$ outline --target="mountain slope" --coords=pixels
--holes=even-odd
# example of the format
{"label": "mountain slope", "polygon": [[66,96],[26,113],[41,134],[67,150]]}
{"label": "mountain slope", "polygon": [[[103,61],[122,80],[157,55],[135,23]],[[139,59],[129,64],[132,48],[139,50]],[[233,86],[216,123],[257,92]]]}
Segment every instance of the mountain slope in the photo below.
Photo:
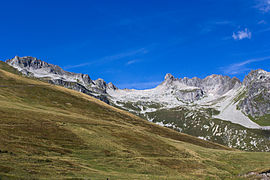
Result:
{"label": "mountain slope", "polygon": [[31,77],[35,77],[53,84],[60,85],[86,94],[101,100],[116,107],[123,109],[162,126],[168,127],[180,132],[183,132],[207,140],[242,150],[253,151],[270,151],[270,117],[270,94],[269,90],[270,74],[262,70],[258,70],[250,73],[245,79],[242,84],[239,79],[220,75],[212,75],[203,79],[197,78],[176,78],[170,74],[166,75],[164,81],[158,86],[152,89],[142,90],[118,89],[111,83],[107,83],[101,79],[94,81],[86,74],[78,74],[65,71],[58,66],[53,65],[29,56],[21,57],[16,57],[5,62],[14,67],[23,74]]}
{"label": "mountain slope", "polygon": [[186,133],[207,140],[219,143],[231,147],[243,150],[252,151],[270,151],[270,134],[269,127],[264,127],[260,126],[251,120],[239,108],[239,102],[243,101],[241,95],[242,91],[247,91],[247,88],[242,86],[238,79],[214,75],[210,76],[204,79],[195,78],[191,79],[186,78],[180,79],[175,79],[172,75],[167,74],[163,83],[153,89],[141,90],[119,90],[121,89],[107,91],[111,97],[109,98],[115,106],[131,112],[148,120],[173,129],[177,131]]}
{"label": "mountain slope", "polygon": [[[159,103],[168,108],[176,107],[180,105],[190,106],[194,105],[205,106],[209,106],[220,111],[219,117],[224,120],[227,120],[244,126],[248,128],[260,128],[269,129],[270,121],[265,121],[265,118],[261,123],[258,118],[270,113],[270,91],[268,93],[270,77],[270,73],[262,70],[253,71],[246,76],[242,84],[239,79],[220,75],[212,75],[202,79],[195,77],[191,79],[186,77],[178,79],[173,77],[171,74],[167,74],[163,83],[156,87],[157,88],[142,91],[136,90],[120,90],[111,83],[107,83],[102,79],[98,79],[94,81],[86,74],[67,72],[58,66],[42,61],[30,56],[22,57],[15,56],[13,59],[9,59],[5,62],[12,66],[25,75],[42,79],[54,84],[59,85],[79,91],[97,98],[107,103],[114,102],[118,100],[123,101],[132,101],[144,99],[144,101],[152,101],[156,103]],[[255,123],[266,125],[264,128]],[[257,121],[253,123],[255,116]],[[261,106],[258,106],[258,100]],[[231,101],[237,99],[237,101]]]}
{"label": "mountain slope", "polygon": [[252,171],[260,172],[270,168],[270,153],[251,153],[232,150],[224,146],[206,141],[159,126],[121,110],[112,107],[102,102],[84,94],[58,86],[48,84],[40,81],[27,78],[11,73],[16,71],[2,62],[0,67],[0,113],[0,178],[19,178],[23,177],[28,179],[39,178],[84,178],[103,179],[107,178],[114,179],[152,179],[209,178],[234,178]]}
{"label": "mountain slope", "polygon": [[[178,79],[174,78],[170,73],[165,76],[164,82],[155,88],[144,90],[119,90],[121,89],[107,91],[111,97],[110,99],[115,106],[124,109],[160,125],[168,127],[180,132],[183,132],[207,140],[225,145],[231,147],[243,150],[252,151],[270,151],[270,132],[268,126],[260,126],[249,118],[253,116],[246,114],[243,109],[249,110],[254,108],[257,103],[257,109],[260,109],[265,118],[264,123],[269,121],[267,108],[270,104],[269,97],[265,83],[265,78],[260,81],[255,80],[259,78],[253,78],[253,83],[264,84],[260,86],[249,85],[249,82],[244,85],[237,79],[219,75],[213,75],[209,76],[204,79],[194,78],[190,79],[188,78]],[[263,102],[250,104],[250,102],[254,102],[255,90],[264,92],[264,97]],[[243,95],[243,91],[251,94],[249,95]],[[241,106],[248,104],[248,108]],[[270,82],[270,78],[266,82]],[[263,91],[261,87],[265,87]]]}

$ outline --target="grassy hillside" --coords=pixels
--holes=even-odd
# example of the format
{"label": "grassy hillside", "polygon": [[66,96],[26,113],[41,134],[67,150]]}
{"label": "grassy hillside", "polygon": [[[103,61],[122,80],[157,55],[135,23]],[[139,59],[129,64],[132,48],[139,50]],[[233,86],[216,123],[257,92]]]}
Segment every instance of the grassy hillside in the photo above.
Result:
{"label": "grassy hillside", "polygon": [[[193,136],[210,141],[224,145],[229,147],[241,150],[249,151],[264,152],[270,152],[270,130],[250,129],[240,125],[227,121],[219,119],[213,117],[213,115],[218,115],[220,112],[212,108],[203,107],[191,108],[184,106],[180,106],[172,108],[166,108],[161,106],[163,105],[153,102],[144,102],[140,101],[134,102],[123,102],[117,101],[114,106],[130,112],[141,117],[145,119],[170,128],[175,130],[179,132],[186,133]],[[151,112],[151,108],[157,109]],[[146,112],[148,108],[150,111]],[[143,113],[142,108],[144,111]]]}
{"label": "grassy hillside", "polygon": [[252,171],[261,171],[270,169],[270,153],[254,153],[237,151],[223,146],[186,135],[151,123],[126,112],[115,108],[84,94],[61,87],[17,75],[15,70],[0,62],[0,179],[18,179],[23,177],[27,179],[42,178],[47,179],[72,178],[107,179],[178,179],[213,178],[217,179],[232,178],[242,178],[238,176]]}
{"label": "grassy hillside", "polygon": [[198,137],[201,137],[207,140],[228,146],[234,148],[247,151],[266,151],[270,152],[270,131],[266,130],[254,129],[249,129],[237,124],[222,120],[210,117],[212,116],[210,110],[212,109],[202,109],[191,110],[184,107],[176,107],[178,108],[159,110],[152,112],[146,113],[146,116],[150,119],[154,119],[153,122],[165,124],[174,124],[175,130],[179,130],[184,133]]}

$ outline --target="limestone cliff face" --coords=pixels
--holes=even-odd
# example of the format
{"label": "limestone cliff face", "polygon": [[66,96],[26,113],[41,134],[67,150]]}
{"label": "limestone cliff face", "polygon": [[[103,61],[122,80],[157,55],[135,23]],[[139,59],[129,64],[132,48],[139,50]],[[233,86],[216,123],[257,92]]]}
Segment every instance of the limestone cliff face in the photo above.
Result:
{"label": "limestone cliff face", "polygon": [[16,56],[12,59],[10,59],[6,61],[6,63],[16,68],[24,74],[27,75],[32,75],[36,77],[49,77],[53,79],[61,79],[75,82],[79,82],[85,85],[89,85],[94,83],[93,82],[87,74],[75,73],[64,71],[63,69],[56,65],[50,64],[46,62],[36,59],[38,58],[28,56],[24,57],[20,57]]}
{"label": "limestone cliff face", "polygon": [[14,58],[6,61],[6,63],[12,66],[17,69],[25,75],[45,79],[47,79],[50,83],[63,86],[72,89],[76,90],[97,98],[107,103],[109,103],[107,96],[107,89],[118,89],[111,83],[107,84],[103,79],[93,80],[86,74],[69,72],[64,70],[58,66],[40,60],[34,57],[27,56],[25,57],[21,57],[15,56]]}
{"label": "limestone cliff face", "polygon": [[251,71],[245,78],[243,82],[245,89],[242,96],[243,96],[238,105],[240,109],[244,111],[247,115],[251,115],[253,117],[257,117],[262,116],[266,114],[270,114],[270,73],[260,69],[259,70]]}
{"label": "limestone cliff face", "polygon": [[260,117],[270,113],[270,73],[264,70],[258,69],[259,70],[252,71],[247,75],[242,84],[238,78],[231,78],[227,76],[217,75],[212,75],[207,77],[203,79],[197,78],[184,78],[178,79],[174,78],[171,74],[166,74],[165,80],[162,84],[168,87],[168,88],[177,89],[177,83],[179,88],[179,84],[184,85],[188,87],[194,87],[194,89],[179,90],[174,94],[180,99],[189,102],[197,101],[205,96],[212,94],[221,96],[233,89],[237,89],[242,87],[242,91],[238,98],[237,106],[244,114],[249,115],[253,117]]}
{"label": "limestone cliff face", "polygon": [[237,89],[238,88],[242,85],[239,79],[235,78],[231,78],[227,76],[217,75],[212,75],[202,79],[196,77],[192,78],[186,78],[188,77],[178,79],[173,76],[170,74],[166,74],[164,81],[160,86],[164,86],[168,88],[166,89],[171,89],[173,93],[178,99],[189,102],[193,102],[198,100],[210,94],[217,95],[223,95],[229,91],[233,89]]}

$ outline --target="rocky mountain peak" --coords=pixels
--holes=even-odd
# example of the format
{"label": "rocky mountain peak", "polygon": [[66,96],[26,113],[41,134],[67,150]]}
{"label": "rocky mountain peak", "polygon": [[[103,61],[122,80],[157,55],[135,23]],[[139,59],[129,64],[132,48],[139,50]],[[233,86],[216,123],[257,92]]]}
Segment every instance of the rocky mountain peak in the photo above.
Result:
{"label": "rocky mountain peak", "polygon": [[245,77],[243,83],[246,86],[250,86],[253,82],[257,82],[256,83],[270,80],[270,72],[264,71],[266,70],[258,69],[257,70],[253,70],[246,76]]}
{"label": "rocky mountain peak", "polygon": [[236,78],[233,78],[233,79],[228,76],[218,75],[210,75],[202,80],[202,84],[204,89],[212,93],[216,94],[221,95],[227,92],[232,89],[237,88],[241,86],[240,80]]}
{"label": "rocky mountain peak", "polygon": [[186,77],[178,79],[168,73],[165,77],[165,81],[161,84],[166,86],[168,88],[181,89],[186,88],[190,89],[191,88],[195,88],[200,89],[200,94],[206,94],[208,93],[213,94],[220,95],[224,94],[232,89],[237,88],[241,86],[241,84],[240,80],[235,77],[234,78],[230,78],[229,76],[218,75],[214,74],[206,77],[207,78],[201,79],[196,77],[192,78],[188,78]]}
{"label": "rocky mountain peak", "polygon": [[233,77],[232,80],[236,82],[241,84],[240,78],[239,80],[237,77]]}
{"label": "rocky mountain peak", "polygon": [[173,75],[169,73],[168,72],[165,76],[164,80],[167,81],[174,80],[175,79]]}
{"label": "rocky mountain peak", "polygon": [[173,82],[177,80],[175,78],[172,74],[168,73],[167,73],[164,78],[164,80],[161,85],[166,85],[168,87],[172,86]]}
{"label": "rocky mountain peak", "polygon": [[116,90],[119,89],[111,82],[110,81],[107,85],[108,90],[109,89]]}
{"label": "rocky mountain peak", "polygon": [[41,73],[41,68],[44,72],[58,74],[63,74],[63,70],[58,66],[50,64],[40,60],[35,57],[28,56],[20,57],[16,56],[12,59],[10,59],[6,61],[6,63],[21,71],[25,74],[27,72],[34,73],[31,71],[40,71]]}
{"label": "rocky mountain peak", "polygon": [[[15,57],[6,61],[6,63],[12,66],[27,76],[31,76],[39,78],[47,79],[50,83],[60,85],[91,95],[91,94],[96,97],[96,93],[97,94],[106,94],[107,86],[114,90],[117,89],[113,84],[107,85],[106,83],[103,79],[98,79],[95,81],[92,80],[88,74],[76,73],[66,71],[56,65],[50,64],[44,61],[40,60],[35,57],[28,56],[22,57],[15,56]],[[109,101],[102,96],[98,96],[98,98],[107,102]]]}
{"label": "rocky mountain peak", "polygon": [[19,59],[19,56],[16,56],[12,59],[17,60]]}
{"label": "rocky mountain peak", "polygon": [[256,117],[262,116],[266,114],[270,114],[270,91],[269,93],[270,85],[270,72],[265,71],[261,69],[257,69],[259,70],[254,70],[249,73],[244,79],[243,84],[246,90],[242,93],[244,94],[244,98],[240,101],[239,106],[240,108],[245,114],[250,115],[255,118]]}
{"label": "rocky mountain peak", "polygon": [[98,88],[105,89],[106,89],[107,85],[105,81],[103,79],[99,78],[98,79],[94,81]]}
{"label": "rocky mountain peak", "polygon": [[93,84],[93,83],[89,75],[85,74],[68,72],[63,70],[63,69],[56,65],[50,64],[44,61],[40,60],[35,57],[28,56],[22,57],[15,56],[13,59],[10,59],[5,62],[22,72],[23,74],[40,78],[60,79],[61,80],[72,82],[78,82],[84,85],[88,85]]}

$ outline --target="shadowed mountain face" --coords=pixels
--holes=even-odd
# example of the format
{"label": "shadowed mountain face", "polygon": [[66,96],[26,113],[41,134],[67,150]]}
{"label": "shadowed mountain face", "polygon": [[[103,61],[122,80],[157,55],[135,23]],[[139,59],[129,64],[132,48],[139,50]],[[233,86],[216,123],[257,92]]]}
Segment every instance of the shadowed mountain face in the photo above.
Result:
{"label": "shadowed mountain face", "polygon": [[12,66],[25,75],[42,79],[50,83],[63,86],[89,95],[101,100],[116,107],[126,110],[155,123],[207,140],[223,144],[227,146],[244,150],[255,151],[270,151],[269,133],[270,125],[270,93],[269,91],[270,73],[262,70],[253,71],[247,75],[242,84],[239,79],[220,75],[212,75],[203,79],[197,78],[176,78],[170,74],[166,75],[163,82],[155,88],[146,90],[123,89],[118,89],[111,83],[107,83],[100,79],[93,81],[88,75],[73,73],[65,71],[58,66],[50,64],[32,57],[16,57],[5,62]]}
{"label": "shadowed mountain face", "polygon": [[270,153],[254,153],[237,151],[224,146],[171,130],[154,124],[117,108],[113,107],[94,98],[79,92],[58,86],[52,85],[36,79],[23,76],[13,68],[4,63],[0,62],[0,170],[0,179],[87,179],[177,179],[181,178],[190,179],[223,179],[245,177],[247,173],[252,172],[258,173],[265,172],[270,166]]}

